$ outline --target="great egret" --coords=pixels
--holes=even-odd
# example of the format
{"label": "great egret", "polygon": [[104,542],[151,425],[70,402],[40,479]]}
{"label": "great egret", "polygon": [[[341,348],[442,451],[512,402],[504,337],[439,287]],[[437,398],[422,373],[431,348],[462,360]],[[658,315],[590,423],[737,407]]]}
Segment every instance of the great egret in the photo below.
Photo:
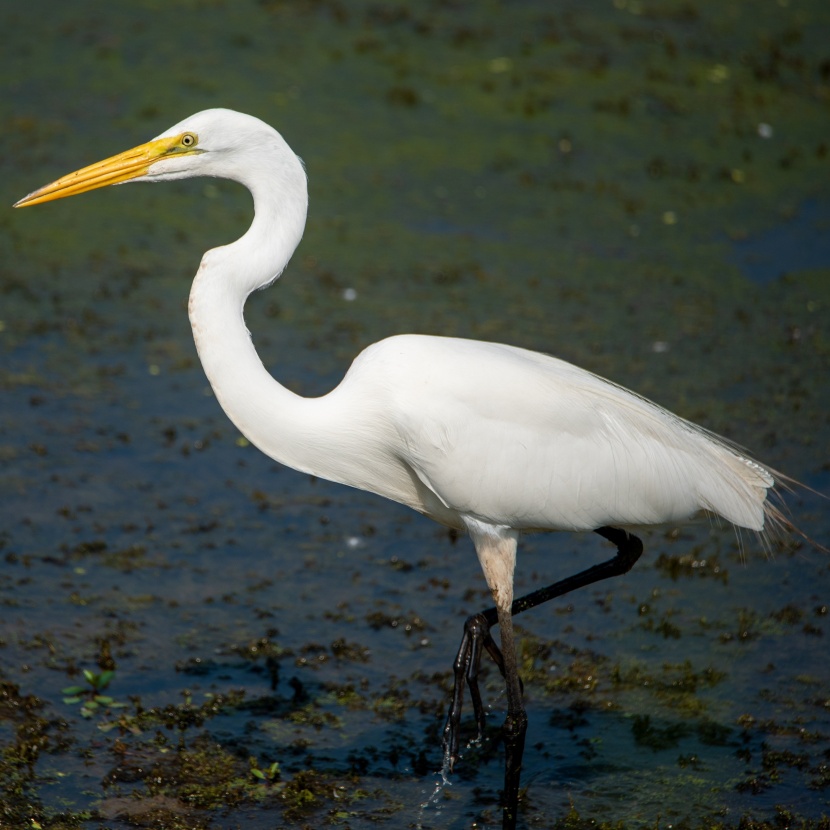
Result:
{"label": "great egret", "polygon": [[[775,476],[719,437],[602,378],[555,358],[506,345],[434,336],[399,335],[370,346],[357,357],[340,384],[325,396],[307,400],[282,387],[262,366],[242,317],[247,295],[270,284],[282,273],[303,234],[307,210],[307,181],[303,164],[276,130],[254,117],[224,109],[210,109],[191,116],[145,144],[68,175],[30,194],[14,206],[23,207],[127,181],[157,182],[205,175],[235,180],[252,191],[255,213],[251,227],[237,242],[207,251],[193,282],[189,300],[189,316],[198,353],[218,401],[242,434],[268,456],[300,471],[379,494],[470,535],[496,606],[469,619],[455,666],[456,683],[444,737],[449,766],[457,759],[460,711],[465,679],[469,684],[479,731],[484,719],[476,677],[482,647],[497,661],[506,683],[504,828],[515,827],[522,754],[527,725],[513,639],[512,615],[552,597],[628,570],[642,553],[642,543],[624,528],[681,521],[705,510],[742,527],[759,531],[782,518],[767,498]],[[608,561],[514,602],[513,580],[518,538],[522,531],[595,531],[616,544],[618,553]],[[489,627],[499,623],[501,652],[490,637]]]}

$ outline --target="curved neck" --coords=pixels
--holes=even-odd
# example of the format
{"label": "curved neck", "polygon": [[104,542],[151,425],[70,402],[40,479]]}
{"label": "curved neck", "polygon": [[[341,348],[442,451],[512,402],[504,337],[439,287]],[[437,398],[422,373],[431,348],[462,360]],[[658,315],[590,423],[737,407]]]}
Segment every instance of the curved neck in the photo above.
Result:
{"label": "curved neck", "polygon": [[235,243],[206,252],[190,292],[189,315],[197,350],[205,372],[222,408],[241,433],[265,454],[290,467],[326,479],[369,490],[419,509],[425,509],[411,475],[393,452],[383,451],[384,422],[370,404],[378,399],[375,388],[366,390],[354,376],[323,397],[308,399],[298,396],[278,383],[264,367],[255,350],[243,318],[244,303],[251,291],[264,287],[279,276],[299,243],[304,227],[307,205],[306,176],[299,160],[289,152],[290,158],[282,151],[258,160],[257,181],[242,181],[253,193],[256,216],[249,230]]}
{"label": "curved neck", "polygon": [[307,199],[305,175],[299,160],[292,153],[289,165],[281,156],[265,157],[256,180],[243,181],[254,197],[255,218],[249,230],[238,240],[228,245],[210,250],[204,256],[191,288],[188,311],[196,347],[205,372],[221,406],[243,435],[270,456],[297,469],[312,472],[317,463],[317,453],[308,451],[309,409],[313,403],[293,393],[278,383],[266,370],[256,352],[243,318],[244,303],[251,292],[267,285],[282,273],[302,236],[306,217]]}

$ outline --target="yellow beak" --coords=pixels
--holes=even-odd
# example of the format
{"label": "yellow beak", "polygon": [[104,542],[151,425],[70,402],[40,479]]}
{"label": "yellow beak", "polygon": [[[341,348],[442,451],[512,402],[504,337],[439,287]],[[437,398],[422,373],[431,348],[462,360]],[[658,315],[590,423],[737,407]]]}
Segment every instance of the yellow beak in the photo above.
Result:
{"label": "yellow beak", "polygon": [[186,155],[202,152],[195,147],[195,137],[191,132],[180,135],[156,139],[69,174],[31,193],[14,204],[14,207],[25,207],[78,194],[105,186],[121,183],[146,175],[153,163],[174,155]]}

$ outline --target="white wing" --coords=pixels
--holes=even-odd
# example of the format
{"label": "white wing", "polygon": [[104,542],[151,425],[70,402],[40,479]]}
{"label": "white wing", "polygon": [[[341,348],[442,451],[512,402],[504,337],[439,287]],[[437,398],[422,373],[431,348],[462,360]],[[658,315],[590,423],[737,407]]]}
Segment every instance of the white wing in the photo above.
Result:
{"label": "white wing", "polygon": [[770,474],[719,438],[620,387],[556,358],[504,345],[445,338],[404,335],[376,343],[359,357],[345,381],[356,381],[364,407],[374,397],[373,418],[383,419],[388,445],[434,499],[421,497],[420,509],[442,521],[455,514],[518,529],[590,530],[605,525],[649,525],[684,519],[705,508],[739,525],[760,531],[764,523],[766,490],[774,484]]}

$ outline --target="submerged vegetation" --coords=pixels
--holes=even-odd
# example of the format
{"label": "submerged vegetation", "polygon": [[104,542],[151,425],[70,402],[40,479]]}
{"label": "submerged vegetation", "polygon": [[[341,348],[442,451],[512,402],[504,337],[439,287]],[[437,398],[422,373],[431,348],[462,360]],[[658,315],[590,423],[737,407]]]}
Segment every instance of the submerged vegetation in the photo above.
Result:
{"label": "submerged vegetation", "polygon": [[[41,15],[32,4],[0,11],[3,29],[17,33],[0,58],[8,80],[0,139],[9,203],[51,177],[146,139],[197,109],[220,105],[253,112],[278,127],[307,163],[312,196],[308,231],[283,283],[251,299],[247,318],[261,354],[303,395],[330,389],[360,348],[390,333],[413,331],[501,340],[559,355],[633,388],[729,437],[821,493],[830,491],[828,281],[830,12],[822,0],[753,3],[598,0],[585,3],[291,0],[110,4],[79,0]],[[159,193],[145,186],[0,219],[2,525],[0,529],[0,828],[207,830],[211,828],[491,826],[498,816],[501,750],[496,726],[468,745],[448,784],[440,778],[440,741],[454,652],[465,615],[490,604],[469,543],[389,504],[281,469],[254,452],[221,415],[200,371],[186,326],[185,293],[202,251],[241,234],[249,219],[247,198],[220,181]],[[629,576],[519,618],[522,672],[530,717],[522,822],[546,830],[830,830],[830,682],[825,655],[828,561],[796,537],[761,544],[704,523],[651,535],[643,561]],[[530,590],[604,554],[594,540],[561,535],[526,539],[518,569],[518,590]],[[826,546],[829,511],[815,494],[795,492],[787,502],[798,526]],[[481,690],[500,723],[497,671],[485,665]]]}

